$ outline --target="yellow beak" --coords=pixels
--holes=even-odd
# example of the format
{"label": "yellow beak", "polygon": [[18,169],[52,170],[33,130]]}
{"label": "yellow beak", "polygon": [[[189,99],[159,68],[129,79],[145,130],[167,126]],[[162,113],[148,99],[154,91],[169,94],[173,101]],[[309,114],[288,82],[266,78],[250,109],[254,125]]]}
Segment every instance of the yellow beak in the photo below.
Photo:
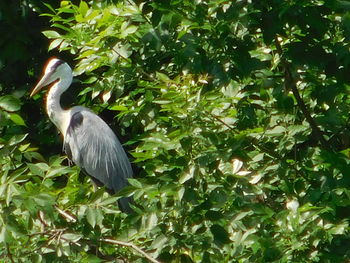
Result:
{"label": "yellow beak", "polygon": [[48,85],[54,81],[51,79],[52,75],[52,73],[48,72],[50,73],[45,74],[40,80],[34,88],[31,93],[30,96],[31,97],[38,93],[42,88]]}

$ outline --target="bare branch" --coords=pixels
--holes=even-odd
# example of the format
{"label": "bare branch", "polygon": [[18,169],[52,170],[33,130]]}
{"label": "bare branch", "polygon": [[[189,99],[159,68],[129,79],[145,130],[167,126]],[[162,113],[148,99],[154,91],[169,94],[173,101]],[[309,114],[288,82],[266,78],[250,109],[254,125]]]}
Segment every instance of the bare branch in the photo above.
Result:
{"label": "bare branch", "polygon": [[38,217],[42,225],[41,226],[41,231],[44,231],[44,228],[48,226],[46,222],[45,223],[44,213],[41,211],[38,212]]}
{"label": "bare branch", "polygon": [[13,258],[12,254],[9,247],[6,245],[7,255],[7,256],[10,260],[10,261],[14,263],[15,262]]}
{"label": "bare branch", "polygon": [[[132,248],[133,249],[142,255],[146,258],[151,262],[156,263],[161,263],[155,259],[145,252],[142,249],[135,245],[131,243],[112,239],[105,238],[107,239],[100,239],[101,242],[110,243],[110,244],[119,245]],[[55,207],[56,209],[67,221],[75,223],[77,221],[75,217],[69,214],[56,206]],[[55,230],[52,230],[40,232],[32,234],[30,235],[37,235],[44,234],[44,235],[52,233],[58,234],[58,239],[60,239],[62,234],[66,229],[59,229]]]}
{"label": "bare branch", "polygon": [[117,240],[111,239],[100,239],[101,242],[110,243],[110,244],[119,245],[132,248],[133,249],[144,256],[146,258],[151,262],[156,263],[160,263],[160,261],[158,261],[145,252],[137,246],[131,243]]}
{"label": "bare branch", "polygon": [[60,214],[68,221],[75,223],[78,220],[75,217],[69,214],[61,209],[57,206],[55,206],[55,208],[59,213]]}
{"label": "bare branch", "polygon": [[50,229],[45,231],[37,232],[30,234],[28,235],[31,237],[37,235],[55,235],[60,232],[63,232],[69,229],[67,228],[64,228],[60,229]]}

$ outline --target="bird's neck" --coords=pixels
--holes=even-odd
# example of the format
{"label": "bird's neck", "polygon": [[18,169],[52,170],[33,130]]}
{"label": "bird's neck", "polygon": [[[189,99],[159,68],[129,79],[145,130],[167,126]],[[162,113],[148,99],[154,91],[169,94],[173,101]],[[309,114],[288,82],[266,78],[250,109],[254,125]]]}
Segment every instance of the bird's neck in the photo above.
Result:
{"label": "bird's neck", "polygon": [[48,93],[46,106],[48,115],[51,121],[53,122],[63,135],[65,135],[69,120],[69,110],[65,110],[61,107],[60,100],[62,93],[68,88],[71,83],[72,79],[70,78],[61,78],[60,80],[53,85],[50,89]]}

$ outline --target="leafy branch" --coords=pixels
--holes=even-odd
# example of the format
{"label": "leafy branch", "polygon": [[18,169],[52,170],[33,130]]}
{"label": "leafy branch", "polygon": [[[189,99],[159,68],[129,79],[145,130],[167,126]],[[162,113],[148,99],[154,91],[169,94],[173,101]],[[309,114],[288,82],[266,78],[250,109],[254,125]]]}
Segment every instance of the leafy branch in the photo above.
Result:
{"label": "leafy branch", "polygon": [[312,117],[309,110],[301,97],[296,84],[297,81],[293,76],[290,63],[284,58],[282,48],[277,36],[275,38],[275,43],[277,51],[281,58],[281,63],[283,67],[284,70],[285,86],[287,90],[291,90],[297,102],[297,104],[301,110],[304,115],[317,139],[321,144],[324,148],[329,149],[329,146],[326,140],[324,139],[323,134],[319,127],[317,125],[315,121]]}
{"label": "leafy branch", "polygon": [[[155,259],[143,250],[134,244],[130,242],[127,242],[109,238],[102,238],[98,241],[105,243],[127,247],[128,247],[134,250],[153,263],[159,263],[161,262]],[[44,235],[49,236],[49,240],[55,239],[60,240],[60,239],[64,240],[68,242],[72,242],[72,240],[69,240],[61,236],[70,229],[66,228],[61,229],[50,229],[37,232],[31,234],[28,236]],[[74,224],[77,220],[77,217],[72,215],[61,209],[56,206],[55,207],[58,212],[67,222],[68,223],[73,222]],[[42,223],[44,228],[48,226],[44,219],[43,218],[44,216],[42,211],[40,211],[39,215],[39,219],[41,223]],[[80,244],[76,242],[73,242],[75,245],[80,246]]]}
{"label": "leafy branch", "polygon": [[[251,137],[251,141],[252,145],[274,158],[279,158],[279,156],[271,149],[265,147],[259,143],[258,139]],[[222,120],[222,119],[208,111],[204,110],[204,111],[207,115],[208,116],[212,117],[212,118],[220,123],[226,127],[234,134],[239,134],[239,132],[233,127]]]}

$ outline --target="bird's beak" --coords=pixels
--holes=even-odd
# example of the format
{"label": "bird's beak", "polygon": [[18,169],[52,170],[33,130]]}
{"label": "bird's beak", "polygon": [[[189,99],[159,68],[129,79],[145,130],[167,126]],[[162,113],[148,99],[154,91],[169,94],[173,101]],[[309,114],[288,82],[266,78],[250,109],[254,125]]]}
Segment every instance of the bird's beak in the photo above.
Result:
{"label": "bird's beak", "polygon": [[32,91],[30,95],[30,97],[34,96],[36,94],[44,87],[48,85],[52,82],[51,75],[52,77],[52,73],[48,72],[50,73],[45,74],[40,80]]}

